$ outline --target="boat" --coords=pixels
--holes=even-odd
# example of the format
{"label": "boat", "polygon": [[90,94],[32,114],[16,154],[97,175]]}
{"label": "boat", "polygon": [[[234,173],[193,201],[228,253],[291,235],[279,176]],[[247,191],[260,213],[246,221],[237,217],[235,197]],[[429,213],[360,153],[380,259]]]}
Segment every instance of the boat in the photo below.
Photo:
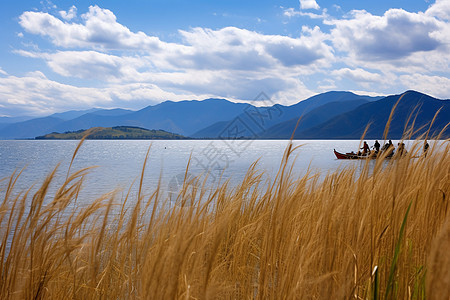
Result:
{"label": "boat", "polygon": [[[337,152],[334,148],[334,153],[337,159],[373,159],[377,158],[377,155],[375,153],[371,153],[368,155],[359,155],[353,152],[349,153],[343,153]],[[391,154],[385,157],[386,158],[390,158],[394,155],[393,154],[392,152]]]}
{"label": "boat", "polygon": [[356,154],[352,152],[353,153],[343,153],[337,152],[334,148],[333,150],[335,155],[337,159],[360,159],[367,158],[367,156],[359,156]]}

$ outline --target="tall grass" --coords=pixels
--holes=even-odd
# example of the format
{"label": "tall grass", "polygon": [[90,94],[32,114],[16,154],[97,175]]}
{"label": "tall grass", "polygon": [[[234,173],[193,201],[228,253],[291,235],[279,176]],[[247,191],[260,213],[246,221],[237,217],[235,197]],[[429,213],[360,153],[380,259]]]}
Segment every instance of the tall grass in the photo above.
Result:
{"label": "tall grass", "polygon": [[[91,202],[88,207],[79,207],[77,199],[88,169],[68,173],[66,180],[53,196],[49,194],[49,187],[54,181],[57,168],[44,179],[38,191],[15,191],[14,186],[20,174],[14,173],[5,184],[0,210],[1,239],[0,254],[0,299],[175,299],[231,298],[236,299],[337,299],[424,299],[446,299],[450,298],[449,283],[450,216],[448,209],[450,190],[450,151],[448,142],[433,144],[426,157],[420,155],[422,142],[416,141],[406,156],[386,162],[379,158],[374,166],[368,163],[358,176],[356,168],[337,171],[319,179],[319,175],[310,173],[297,179],[289,162],[294,151],[301,151],[290,146],[286,149],[277,177],[271,182],[264,181],[256,163],[251,166],[242,182],[234,188],[225,183],[215,188],[206,187],[202,178],[189,179],[179,192],[177,206],[169,206],[158,185],[149,196],[141,192],[132,200],[130,194],[119,200],[113,192]],[[139,190],[145,185],[141,179]]]}

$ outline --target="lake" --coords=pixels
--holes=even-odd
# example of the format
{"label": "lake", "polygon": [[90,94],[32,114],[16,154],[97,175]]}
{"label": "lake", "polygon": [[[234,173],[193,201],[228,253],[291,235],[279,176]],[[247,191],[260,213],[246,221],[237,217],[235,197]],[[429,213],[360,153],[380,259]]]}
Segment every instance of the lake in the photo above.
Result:
{"label": "lake", "polygon": [[[190,158],[189,175],[194,176],[208,173],[209,184],[215,184],[229,179],[232,186],[239,183],[252,163],[258,160],[258,169],[265,172],[265,177],[273,179],[277,172],[285,150],[289,141],[283,140],[106,140],[86,140],[80,149],[72,166],[71,172],[87,167],[96,166],[86,177],[83,191],[80,200],[89,201],[115,189],[119,189],[119,196],[123,196],[131,187],[131,194],[136,193],[147,150],[150,148],[144,179],[145,192],[153,190],[161,177],[161,189],[166,193],[176,192],[183,180],[187,164]],[[47,175],[60,163],[55,184],[51,187],[54,191],[59,183],[64,182],[71,159],[79,141],[68,140],[0,140],[0,178],[8,177],[16,170],[25,168],[17,183],[16,191],[23,191],[33,184],[39,186]],[[352,160],[337,160],[333,153],[333,148],[342,152],[357,151],[360,140],[295,140],[293,146],[303,145],[293,153],[296,158],[294,172],[299,175],[305,174],[308,169],[324,174],[350,166],[361,166],[363,162]],[[0,184],[0,190],[3,191],[7,183],[5,179]],[[371,147],[374,141],[367,141]]]}

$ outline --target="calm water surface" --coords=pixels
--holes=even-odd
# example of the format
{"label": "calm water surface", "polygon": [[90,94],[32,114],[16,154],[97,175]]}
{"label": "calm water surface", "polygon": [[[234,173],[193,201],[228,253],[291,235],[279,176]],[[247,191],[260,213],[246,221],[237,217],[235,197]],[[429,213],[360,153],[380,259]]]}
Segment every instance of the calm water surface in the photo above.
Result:
{"label": "calm water surface", "polygon": [[[285,140],[248,140],[226,141],[221,140],[151,141],[124,140],[120,141],[104,140],[89,140],[84,142],[75,159],[71,172],[87,167],[96,166],[86,177],[81,199],[88,201],[117,188],[122,196],[131,188],[132,193],[136,192],[147,150],[151,147],[145,171],[144,182],[145,191],[150,192],[157,185],[160,178],[162,191],[167,192],[176,189],[177,184],[183,179],[187,164],[190,158],[189,174],[196,175],[208,173],[210,182],[215,183],[229,179],[232,184],[237,184],[244,176],[251,163],[258,161],[259,170],[264,171],[266,178],[274,178],[277,172],[285,150],[289,142]],[[16,191],[23,191],[35,184],[39,186],[47,175],[59,164],[57,179],[52,188],[56,189],[59,183],[64,182],[70,162],[78,141],[28,141],[18,140],[16,141],[0,141],[0,178],[8,177],[16,170],[25,168],[17,183]],[[361,141],[353,140],[340,140],[336,141],[324,140],[294,141],[293,146],[303,145],[293,153],[296,158],[294,170],[300,176],[310,169],[323,174],[350,166],[361,165],[361,161],[335,159],[333,148],[345,152],[357,149]],[[0,190],[4,191],[7,181],[3,180],[0,184]],[[373,145],[373,141],[369,141],[369,145]]]}

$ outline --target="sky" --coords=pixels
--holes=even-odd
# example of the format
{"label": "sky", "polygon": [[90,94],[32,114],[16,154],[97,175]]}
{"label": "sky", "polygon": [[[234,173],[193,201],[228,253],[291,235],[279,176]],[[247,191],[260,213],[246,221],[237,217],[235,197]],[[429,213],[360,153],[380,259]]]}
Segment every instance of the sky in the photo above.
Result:
{"label": "sky", "polygon": [[441,99],[450,99],[450,0],[380,0],[376,1],[350,0],[343,1],[317,0],[250,1],[168,0],[30,1],[17,0],[0,2],[0,116],[41,116],[63,111],[88,109],[93,107],[138,109],[168,100],[174,101],[213,98],[224,98],[232,101],[259,104],[256,99],[262,91],[275,103],[291,105],[318,93],[334,90],[344,90],[366,95],[382,95],[397,94],[413,89]]}

